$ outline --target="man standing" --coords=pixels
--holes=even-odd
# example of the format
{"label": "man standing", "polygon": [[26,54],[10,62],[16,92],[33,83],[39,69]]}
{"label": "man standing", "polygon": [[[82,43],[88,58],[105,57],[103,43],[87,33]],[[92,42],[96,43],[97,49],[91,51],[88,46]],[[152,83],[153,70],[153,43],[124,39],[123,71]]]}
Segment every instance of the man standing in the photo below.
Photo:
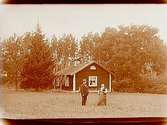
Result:
{"label": "man standing", "polygon": [[83,79],[83,83],[81,84],[80,89],[82,100],[82,106],[85,105],[86,105],[87,97],[89,93],[89,86],[88,88],[86,79]]}

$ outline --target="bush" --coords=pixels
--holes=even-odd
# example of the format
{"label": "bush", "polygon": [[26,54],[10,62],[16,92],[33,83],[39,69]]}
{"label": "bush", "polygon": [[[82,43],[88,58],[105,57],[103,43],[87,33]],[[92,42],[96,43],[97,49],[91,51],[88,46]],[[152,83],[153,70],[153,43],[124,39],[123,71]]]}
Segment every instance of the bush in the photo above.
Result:
{"label": "bush", "polygon": [[23,89],[27,90],[28,89],[32,89],[33,88],[33,84],[31,82],[23,81],[20,83],[20,88]]}
{"label": "bush", "polygon": [[132,80],[128,79],[123,79],[125,80],[117,81],[113,81],[112,86],[114,91],[119,92],[136,92],[136,91],[133,86],[134,86],[134,82]]}
{"label": "bush", "polygon": [[[52,84],[43,84],[38,87],[36,86],[39,84],[34,84],[33,82],[29,81],[22,81],[20,84],[20,88],[21,88],[25,90],[31,90],[32,89],[36,91],[47,90],[54,88],[53,87],[53,85]],[[51,83],[51,81],[49,82]]]}
{"label": "bush", "polygon": [[137,84],[137,86],[141,86],[142,90],[141,92],[146,93],[161,94],[167,94],[167,85],[165,80],[160,77],[158,79],[154,80],[148,80],[144,79],[139,81]]}
{"label": "bush", "polygon": [[143,79],[137,81],[129,80],[131,79],[126,79],[119,81],[113,81],[113,82],[112,86],[114,91],[119,92],[123,92],[138,93],[146,93],[161,94],[167,94],[167,85],[166,81],[163,77],[159,77],[157,80],[153,80]]}

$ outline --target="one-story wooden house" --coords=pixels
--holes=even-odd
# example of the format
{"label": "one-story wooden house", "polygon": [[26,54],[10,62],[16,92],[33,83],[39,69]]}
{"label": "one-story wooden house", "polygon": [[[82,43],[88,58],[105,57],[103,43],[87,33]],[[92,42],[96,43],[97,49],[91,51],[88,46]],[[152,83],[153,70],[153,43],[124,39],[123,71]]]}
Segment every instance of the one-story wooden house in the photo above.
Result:
{"label": "one-story wooden house", "polygon": [[[107,88],[110,93],[112,89],[112,85],[113,73],[108,71],[106,68],[94,61],[91,61],[91,62],[80,64],[76,66],[67,68],[67,69],[62,70],[56,73],[56,76],[63,76],[64,80],[64,82],[62,86],[62,89],[68,90],[76,92],[78,91],[80,86],[82,83],[83,79],[85,79],[87,80],[87,84],[91,92],[92,91],[96,91],[100,88],[101,84],[104,84]],[[59,86],[61,84],[56,81],[57,82],[56,85]]]}

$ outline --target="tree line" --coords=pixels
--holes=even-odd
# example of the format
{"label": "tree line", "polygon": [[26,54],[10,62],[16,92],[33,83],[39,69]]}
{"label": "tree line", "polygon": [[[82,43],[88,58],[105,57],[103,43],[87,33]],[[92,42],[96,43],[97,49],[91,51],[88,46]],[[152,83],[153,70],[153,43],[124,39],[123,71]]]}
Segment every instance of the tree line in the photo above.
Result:
{"label": "tree line", "polygon": [[55,73],[60,70],[70,66],[74,66],[78,64],[88,62],[94,60],[101,64],[105,67],[110,71],[114,72],[114,81],[130,80],[132,83],[141,84],[136,81],[140,81],[145,78],[150,78],[156,80],[153,78],[155,75],[156,78],[162,75],[166,70],[167,52],[167,47],[164,41],[159,37],[158,33],[159,33],[158,29],[150,26],[144,25],[131,25],[127,26],[121,25],[115,28],[111,27],[107,27],[102,33],[94,33],[90,32],[84,35],[78,41],[75,36],[71,34],[65,34],[59,38],[54,35],[51,39],[47,38],[38,24],[34,32],[28,32],[20,36],[15,34],[12,36],[2,41],[0,46],[1,48],[1,74],[3,74],[2,79],[3,79],[2,83],[8,86],[14,86],[16,89],[21,88],[34,88],[38,91],[40,89],[53,88],[53,80],[56,78]]}

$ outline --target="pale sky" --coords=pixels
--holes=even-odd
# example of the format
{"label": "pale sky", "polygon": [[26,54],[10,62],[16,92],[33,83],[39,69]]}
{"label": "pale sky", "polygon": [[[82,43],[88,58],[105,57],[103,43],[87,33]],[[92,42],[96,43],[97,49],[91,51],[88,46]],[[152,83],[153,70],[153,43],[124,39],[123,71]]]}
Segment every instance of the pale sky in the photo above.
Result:
{"label": "pale sky", "polygon": [[161,39],[167,41],[167,5],[163,4],[138,5],[131,4],[129,5],[120,5],[122,4],[116,5],[107,5],[103,4],[99,5],[48,5],[42,4],[44,5],[0,5],[0,38],[3,39],[8,37],[14,34],[21,35],[26,32],[30,32],[34,30],[38,22],[41,26],[43,31],[49,39],[54,33],[56,36],[60,36],[64,33],[72,33],[75,37],[79,39],[83,34],[90,32],[103,32],[105,28],[109,26],[111,27],[115,27],[119,25],[142,24],[150,25],[159,29],[159,34]]}

